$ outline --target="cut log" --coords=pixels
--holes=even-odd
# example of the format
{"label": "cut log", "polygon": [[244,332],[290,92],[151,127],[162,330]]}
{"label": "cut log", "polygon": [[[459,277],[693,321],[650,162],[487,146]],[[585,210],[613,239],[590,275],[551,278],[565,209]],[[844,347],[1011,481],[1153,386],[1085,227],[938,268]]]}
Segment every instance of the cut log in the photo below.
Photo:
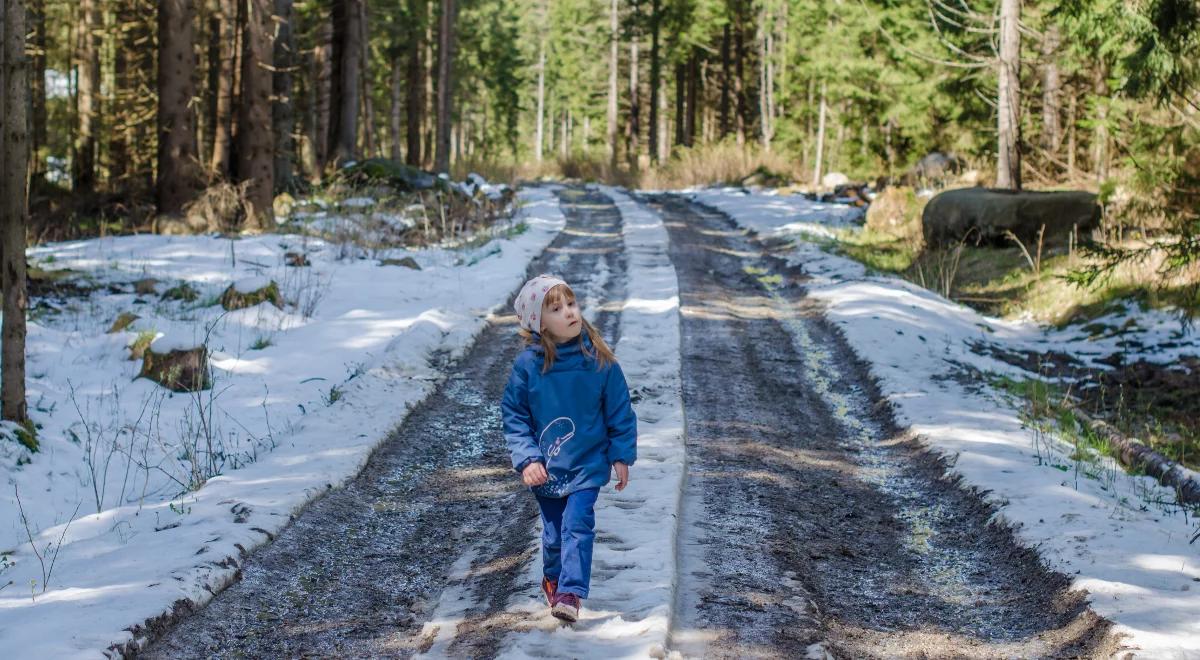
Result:
{"label": "cut log", "polygon": [[1163,486],[1174,489],[1180,504],[1189,505],[1200,505],[1200,474],[1173,461],[1136,439],[1125,437],[1104,421],[1096,419],[1076,409],[1072,409],[1073,414],[1094,432],[1108,442],[1113,451],[1114,457],[1123,465],[1131,469],[1153,477]]}
{"label": "cut log", "polygon": [[210,389],[211,382],[206,345],[187,347],[187,342],[180,342],[161,337],[147,348],[144,354],[143,363],[139,377],[146,377],[175,392],[189,392]]}
{"label": "cut log", "polygon": [[928,247],[943,247],[955,245],[964,240],[976,244],[1010,245],[1008,237],[1009,231],[1027,245],[1036,245],[1043,228],[1045,241],[1066,236],[1072,231],[1089,232],[1099,225],[1100,213],[1095,194],[1082,191],[1063,191],[1049,192],[978,188],[963,188],[944,192],[932,198],[924,209],[922,217],[923,234]]}

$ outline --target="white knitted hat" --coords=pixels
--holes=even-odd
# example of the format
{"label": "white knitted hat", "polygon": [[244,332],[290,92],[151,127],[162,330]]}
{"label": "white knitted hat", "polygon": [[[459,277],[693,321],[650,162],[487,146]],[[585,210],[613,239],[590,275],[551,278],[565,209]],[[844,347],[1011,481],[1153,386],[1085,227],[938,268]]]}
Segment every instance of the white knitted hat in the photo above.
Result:
{"label": "white knitted hat", "polygon": [[557,285],[565,285],[569,287],[564,280],[547,274],[541,274],[527,281],[514,301],[514,307],[520,326],[531,332],[541,332],[541,327],[539,318],[544,300],[548,292]]}

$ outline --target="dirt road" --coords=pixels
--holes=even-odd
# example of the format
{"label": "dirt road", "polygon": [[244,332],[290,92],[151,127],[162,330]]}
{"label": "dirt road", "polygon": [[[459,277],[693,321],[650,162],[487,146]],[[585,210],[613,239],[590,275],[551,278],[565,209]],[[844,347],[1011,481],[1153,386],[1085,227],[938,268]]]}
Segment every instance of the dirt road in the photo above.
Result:
{"label": "dirt road", "polygon": [[[674,195],[643,199],[665,220],[680,291],[683,402],[687,429],[687,489],[683,493],[674,610],[666,650],[702,657],[1107,657],[1118,648],[1108,623],[1094,614],[1064,576],[1049,571],[1005,529],[989,523],[993,512],[981,498],[943,476],[946,468],[897,427],[862,364],[805,294],[803,273],[770,256],[768,248],[720,215]],[[516,350],[513,317],[495,318],[463,359],[445,366],[448,377],[376,453],[358,478],[310,506],[275,542],[245,562],[242,578],[196,615],[181,621],[144,653],[152,657],[496,656],[507,634],[527,629],[513,603],[531,561],[536,507],[509,469],[500,432],[498,401]],[[620,215],[604,194],[571,188],[561,195],[568,227],[529,272],[556,271],[573,283],[620,356],[618,329],[626,282]],[[600,636],[595,655],[606,656]]]}

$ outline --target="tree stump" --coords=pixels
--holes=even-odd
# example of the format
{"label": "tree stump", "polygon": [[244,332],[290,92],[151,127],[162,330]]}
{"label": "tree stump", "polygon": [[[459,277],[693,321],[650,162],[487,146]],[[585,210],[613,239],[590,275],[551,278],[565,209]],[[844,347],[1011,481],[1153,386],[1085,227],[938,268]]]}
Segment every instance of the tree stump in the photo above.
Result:
{"label": "tree stump", "polygon": [[269,302],[278,308],[283,308],[283,301],[278,286],[275,282],[262,277],[255,277],[238,281],[230,285],[221,296],[221,303],[224,308],[230,311],[254,306],[264,302]]}
{"label": "tree stump", "polygon": [[193,342],[182,342],[163,337],[153,343],[145,350],[142,367],[139,377],[146,377],[173,391],[186,392],[205,390],[211,388],[211,380],[206,345],[195,346]]}

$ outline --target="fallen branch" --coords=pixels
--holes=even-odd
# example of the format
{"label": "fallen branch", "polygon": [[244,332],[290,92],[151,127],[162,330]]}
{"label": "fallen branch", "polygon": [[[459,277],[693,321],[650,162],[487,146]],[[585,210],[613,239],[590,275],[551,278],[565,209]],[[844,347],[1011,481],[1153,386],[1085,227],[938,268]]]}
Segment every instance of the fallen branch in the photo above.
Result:
{"label": "fallen branch", "polygon": [[1094,418],[1076,408],[1071,407],[1073,414],[1094,432],[1108,442],[1116,459],[1123,465],[1154,477],[1163,485],[1175,489],[1179,504],[1200,505],[1200,474],[1167,458],[1139,440],[1125,437],[1105,421]]}

